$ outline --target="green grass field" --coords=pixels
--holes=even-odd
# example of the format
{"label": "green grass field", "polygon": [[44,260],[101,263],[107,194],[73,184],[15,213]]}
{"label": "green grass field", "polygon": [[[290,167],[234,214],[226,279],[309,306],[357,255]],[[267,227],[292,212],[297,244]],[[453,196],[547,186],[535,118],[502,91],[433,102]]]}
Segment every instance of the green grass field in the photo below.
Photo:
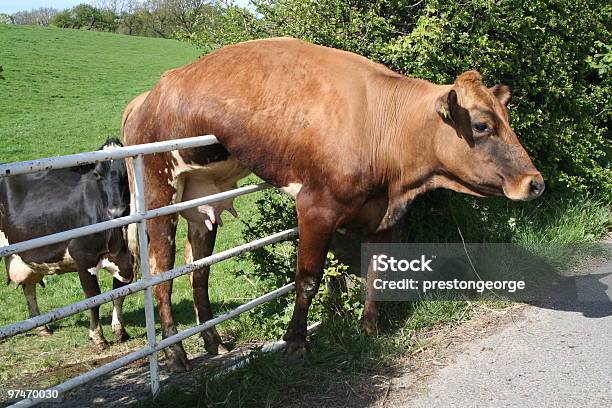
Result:
{"label": "green grass field", "polygon": [[[94,150],[98,148],[109,135],[119,136],[122,110],[133,97],[152,87],[164,71],[190,62],[198,58],[200,52],[195,47],[175,41],[125,36],[95,32],[33,27],[0,25],[0,63],[4,68],[4,79],[0,84],[0,162],[10,162]],[[143,344],[145,339],[142,293],[127,299],[125,309],[128,331],[135,339],[124,345],[116,344],[101,354],[87,340],[89,313],[82,313],[50,325],[56,330],[53,336],[42,338],[27,333],[0,343],[0,386],[20,382],[19,377],[33,378],[29,374],[118,353]],[[237,278],[233,271],[246,267],[244,261],[232,260],[213,267],[211,294],[217,312],[231,308],[251,298],[258,290],[244,278]],[[81,300],[83,295],[76,272],[64,275],[46,277],[46,288],[37,289],[41,312]],[[0,326],[28,318],[22,290],[2,284],[0,288]],[[188,277],[176,279],[173,300],[179,330],[195,324]],[[225,225],[217,241],[216,251],[229,248],[243,242],[240,221],[224,214]],[[233,333],[230,340],[238,341],[250,331],[251,325],[242,320],[235,320],[225,327]],[[113,339],[110,328],[111,304],[105,304],[100,308],[107,340]],[[242,214],[250,214],[256,194],[236,200],[236,208]],[[46,386],[62,380],[61,375],[42,375],[31,385]],[[199,338],[192,338],[185,344],[190,352],[202,351]],[[112,283],[109,275],[101,273],[102,290],[109,290]],[[182,263],[183,240],[179,238],[178,263]],[[0,262],[0,274],[4,282],[5,275],[4,262]],[[184,225],[180,224],[179,237],[185,237]]]}
{"label": "green grass field", "polygon": [[[199,50],[189,45],[173,41],[84,31],[34,27],[0,25],[0,63],[4,68],[4,81],[0,80],[0,163],[94,150],[109,136],[118,136],[123,108],[133,97],[150,88],[165,70],[185,64],[198,58]],[[356,373],[366,373],[398,355],[424,347],[419,341],[418,331],[432,326],[457,324],[471,316],[473,303],[424,301],[389,305],[383,311],[381,336],[365,337],[355,316],[328,316],[312,343],[313,350],[304,365],[287,367],[282,356],[256,356],[251,364],[224,376],[194,377],[194,389],[187,393],[180,389],[171,389],[155,401],[144,401],[142,406],[277,406],[299,391],[320,392]],[[145,343],[143,302],[141,293],[127,298],[124,310],[128,331],[134,339],[124,344],[114,344],[102,353],[87,341],[89,313],[82,313],[52,324],[55,334],[42,338],[29,333],[0,342],[0,388],[38,388],[50,386],[100,364],[102,359],[135,349]],[[612,222],[608,203],[589,201],[588,197],[570,201],[543,200],[541,207],[518,207],[503,214],[514,214],[517,224],[512,233],[515,241],[525,243],[598,241]],[[244,259],[234,259],[213,266],[211,276],[211,296],[216,313],[230,309],[262,293],[270,284],[247,278],[242,272],[254,266]],[[276,336],[285,326],[291,310],[285,309],[275,321],[270,313],[247,313],[220,326],[223,337],[234,346],[250,340]],[[37,290],[42,312],[81,300],[83,295],[76,273],[46,278],[46,288]],[[0,326],[28,318],[23,293],[12,286],[0,285]],[[181,277],[174,282],[173,306],[179,331],[195,324],[189,278]],[[219,234],[215,251],[223,250],[244,242],[242,221],[224,216],[224,225]],[[438,217],[436,224],[423,225],[431,242],[458,239],[456,227],[448,218]],[[257,216],[257,193],[236,199],[236,207],[242,219]],[[458,214],[468,235],[483,240],[482,224],[468,222],[479,214],[469,207],[471,217]],[[114,340],[110,328],[111,304],[101,307],[102,321],[108,340]],[[188,352],[203,352],[200,337],[185,341]],[[182,250],[185,228],[182,222],[179,227],[177,263],[182,263]],[[101,273],[103,291],[111,287],[111,278]],[[0,275],[5,276],[4,264],[0,262]],[[241,183],[253,182],[254,178],[248,178]],[[504,306],[492,303],[491,308]]]}
{"label": "green grass field", "polygon": [[122,110],[133,97],[153,86],[164,71],[196,60],[200,53],[195,47],[175,41],[125,36],[99,32],[2,25],[0,29],[0,63],[4,68],[5,81],[0,81],[0,161],[12,161],[93,150],[99,147],[108,135],[119,135]]}

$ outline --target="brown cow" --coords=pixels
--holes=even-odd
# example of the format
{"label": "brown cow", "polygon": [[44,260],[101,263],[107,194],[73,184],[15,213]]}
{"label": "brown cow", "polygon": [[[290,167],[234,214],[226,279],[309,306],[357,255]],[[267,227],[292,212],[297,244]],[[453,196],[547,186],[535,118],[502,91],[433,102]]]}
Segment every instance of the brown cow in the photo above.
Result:
{"label": "brown cow", "polygon": [[[288,38],[251,41],[222,48],[189,65],[166,73],[138,108],[133,110],[125,122],[124,134],[127,145],[214,133],[223,145],[148,156],[145,160],[146,201],[149,209],[233,187],[249,170],[295,196],[300,232],[296,281],[296,305],[285,337],[289,352],[304,352],[307,311],[320,283],[323,264],[332,233],[341,227],[367,234],[372,241],[388,241],[390,229],[417,195],[440,187],[482,197],[505,196],[513,200],[528,200],[541,196],[545,183],[509,125],[507,108],[511,90],[505,86],[485,87],[476,71],[463,72],[452,85],[436,85],[420,79],[408,78],[357,55]],[[167,216],[148,221],[151,271],[156,274],[173,267],[177,216]],[[185,212],[194,258],[211,252],[220,211],[232,203],[223,203],[218,206]],[[164,336],[176,333],[170,305],[171,282],[155,287]],[[193,275],[194,299],[199,319],[212,317],[206,289],[208,270]],[[377,312],[375,302],[367,301],[363,322],[368,333],[376,330]],[[175,368],[189,367],[183,346],[177,345],[166,353]],[[215,351],[221,341],[214,330],[204,336],[208,351]]]}

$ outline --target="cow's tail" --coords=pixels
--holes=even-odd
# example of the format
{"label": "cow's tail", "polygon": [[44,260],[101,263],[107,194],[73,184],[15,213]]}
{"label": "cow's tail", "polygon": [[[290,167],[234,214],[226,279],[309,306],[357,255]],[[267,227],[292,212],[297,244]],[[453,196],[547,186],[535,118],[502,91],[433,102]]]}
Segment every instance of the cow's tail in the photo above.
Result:
{"label": "cow's tail", "polygon": [[[7,186],[6,188],[5,177],[0,180],[0,246],[5,246],[9,245],[9,242],[3,231],[6,231],[5,226],[5,220],[7,216],[5,207],[4,202],[6,202],[6,194]],[[5,261],[6,279],[6,284],[9,285],[11,281],[9,271],[8,258],[5,257],[4,259],[0,258],[0,262]]]}
{"label": "cow's tail", "polygon": [[133,262],[135,276],[140,273],[140,258],[138,238],[137,223],[132,223],[127,226],[128,246],[129,250],[133,257]]}
{"label": "cow's tail", "polygon": [[150,91],[141,94],[136,97],[127,105],[122,117],[121,130],[122,128],[122,138],[125,144],[130,144],[129,141],[126,143],[125,138],[125,125],[127,121],[134,112],[139,108],[149,95]]}
{"label": "cow's tail", "polygon": [[[121,129],[122,138],[124,145],[133,145],[135,141],[129,140],[129,135],[126,135],[126,123],[134,114],[146,99],[150,92],[148,91],[137,96],[129,103],[124,111],[122,118]],[[137,225],[133,223],[128,225],[127,230],[127,235],[128,247],[134,259],[134,266],[135,276],[140,270],[140,262]],[[130,187],[130,206],[131,214],[135,214],[135,205],[133,171],[133,160],[126,160],[126,164],[128,172],[128,179]]]}

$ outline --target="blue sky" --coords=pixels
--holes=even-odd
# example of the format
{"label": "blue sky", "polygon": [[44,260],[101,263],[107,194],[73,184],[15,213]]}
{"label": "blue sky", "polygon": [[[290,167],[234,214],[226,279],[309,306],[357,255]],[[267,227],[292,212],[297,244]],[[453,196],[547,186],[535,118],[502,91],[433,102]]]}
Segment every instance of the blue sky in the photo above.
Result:
{"label": "blue sky", "polygon": [[70,0],[0,0],[0,12],[11,14],[19,11],[42,7],[51,7],[59,9],[67,8],[88,1]]}
{"label": "blue sky", "polygon": [[[0,12],[11,14],[23,10],[29,10],[33,8],[46,7],[51,7],[59,9],[62,9],[71,7],[81,3],[89,3],[89,0],[0,0]],[[249,0],[235,0],[236,4],[244,6],[248,4]]]}

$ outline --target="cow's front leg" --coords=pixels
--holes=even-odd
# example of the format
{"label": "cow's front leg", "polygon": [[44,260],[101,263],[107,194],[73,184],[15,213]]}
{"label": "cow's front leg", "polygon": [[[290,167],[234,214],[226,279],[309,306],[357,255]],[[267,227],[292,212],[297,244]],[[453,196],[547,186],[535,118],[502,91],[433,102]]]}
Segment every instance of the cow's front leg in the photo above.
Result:
{"label": "cow's front leg", "polygon": [[[117,342],[124,342],[130,339],[130,337],[126,330],[122,313],[122,309],[125,297],[121,297],[113,300],[113,308],[112,321],[111,326],[115,336]],[[128,284],[120,281],[113,277],[113,289],[119,288]]]}
{"label": "cow's front leg", "polygon": [[[177,221],[177,214],[170,215],[155,218],[148,221],[147,228],[148,234],[150,238],[149,257],[150,271],[153,276],[173,268],[175,255],[175,237]],[[155,286],[153,290],[156,297],[162,332],[162,337],[166,338],[178,333],[173,317],[171,300],[172,290],[172,280],[161,283]],[[167,364],[175,371],[183,371],[191,369],[185,350],[180,342],[164,349]]]}
{"label": "cow's front leg", "polygon": [[[373,300],[371,293],[374,290],[373,285],[374,280],[378,277],[378,273],[373,270],[371,261],[368,268],[366,283],[366,298],[364,306],[363,319],[363,327],[366,333],[370,335],[374,335],[378,334],[378,320],[379,316],[378,305],[379,302]],[[368,240],[369,243],[386,243],[399,241],[400,230],[398,222],[398,227],[389,228],[375,233],[370,236]]]}
{"label": "cow's front leg", "polygon": [[[185,262],[189,263],[208,256],[213,253],[217,230],[217,224],[212,224],[212,230],[200,223],[188,221],[188,241],[185,250]],[[194,304],[194,308],[197,324],[200,324],[213,318],[213,312],[210,304],[208,287],[210,267],[203,267],[191,273],[190,278],[193,294]],[[201,334],[205,344],[205,349],[212,354],[222,354],[227,352],[226,348],[223,344],[220,336],[214,326]]]}
{"label": "cow's front leg", "polygon": [[[99,318],[99,305],[90,309],[90,324],[89,337],[92,342],[100,348],[104,348],[108,347],[108,343],[104,337],[102,327]],[[87,298],[99,295],[101,293],[98,281],[97,276],[89,271],[87,267],[82,267],[82,264],[78,264],[78,271],[81,284]]]}
{"label": "cow's front leg", "polygon": [[[40,312],[37,300],[37,288],[36,286],[39,281],[42,280],[42,275],[38,275],[40,276],[39,280],[37,275],[36,279],[29,279],[23,282],[22,285],[23,290],[26,300],[28,309],[29,317],[31,318],[40,315]],[[37,328],[36,331],[37,335],[42,336],[48,336],[52,334],[52,330],[46,325]]]}
{"label": "cow's front leg", "polygon": [[303,355],[305,351],[305,342],[307,331],[307,314],[313,298],[317,292],[321,281],[324,262],[332,235],[335,230],[339,212],[333,207],[333,203],[325,202],[326,199],[302,190],[296,199],[296,205],[298,214],[299,236],[297,266],[297,270],[295,278],[296,296],[294,311],[286,333],[283,338],[287,343],[287,353]]}
{"label": "cow's front leg", "polygon": [[362,321],[364,331],[369,335],[378,335],[378,319],[379,315],[378,306],[378,302],[373,299],[371,292],[373,289],[373,283],[377,276],[377,273],[373,269],[371,263],[370,263],[367,274],[366,285],[366,296]]}

